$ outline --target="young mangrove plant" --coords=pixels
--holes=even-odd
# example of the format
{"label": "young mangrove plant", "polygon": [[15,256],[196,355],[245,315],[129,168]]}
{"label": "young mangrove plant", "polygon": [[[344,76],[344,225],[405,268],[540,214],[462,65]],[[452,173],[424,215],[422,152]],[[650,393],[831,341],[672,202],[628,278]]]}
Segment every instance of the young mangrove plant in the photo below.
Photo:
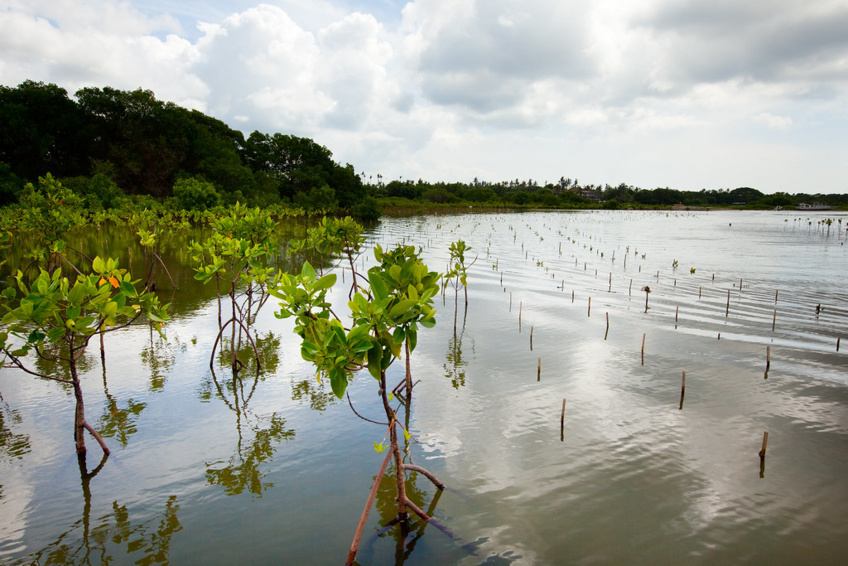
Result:
{"label": "young mangrove plant", "polygon": [[351,296],[358,291],[360,280],[368,280],[356,271],[355,264],[365,240],[362,235],[363,227],[350,217],[339,219],[324,217],[318,226],[308,229],[306,238],[302,240],[292,240],[289,245],[288,255],[302,254],[307,255],[312,252],[317,254],[318,274],[323,275],[323,264],[337,257],[341,257],[347,260],[352,274],[352,285]]}
{"label": "young mangrove plant", "polygon": [[[148,292],[139,293],[126,270],[119,269],[116,260],[96,257],[93,262],[91,274],[77,276],[73,281],[63,275],[59,267],[51,273],[43,269],[30,284],[19,269],[15,278],[16,286],[3,289],[0,307],[4,312],[0,334],[0,351],[4,354],[3,366],[17,368],[33,376],[72,386],[76,405],[74,427],[74,439],[77,453],[82,459],[86,452],[84,432],[88,430],[108,456],[109,450],[101,436],[85,418],[83,393],[77,364],[94,335],[126,327],[143,314],[159,328],[167,319],[167,305],[160,305],[155,294]],[[67,374],[43,373],[24,359],[31,353],[45,361],[66,364]]]}
{"label": "young mangrove plant", "polygon": [[467,294],[467,269],[476,262],[477,257],[468,265],[466,265],[465,253],[473,249],[462,240],[459,240],[450,244],[449,253],[450,251],[449,269],[445,274],[445,279],[455,288],[455,303],[454,332],[456,332],[457,322],[458,300],[458,291],[460,284],[464,291],[465,306],[466,312],[468,303]]}
{"label": "young mangrove plant", "polygon": [[[192,260],[195,265],[195,279],[206,283],[215,281],[218,301],[218,331],[210,357],[210,367],[213,371],[216,352],[223,339],[225,330],[230,326],[230,365],[235,376],[246,363],[237,357],[241,342],[244,337],[250,345],[256,362],[257,372],[261,367],[258,350],[249,328],[259,311],[270,297],[269,290],[280,282],[281,272],[268,265],[277,245],[273,240],[275,224],[269,213],[256,208],[252,209],[236,204],[225,215],[215,218],[212,223],[212,233],[204,242],[192,242],[189,247]],[[229,319],[223,321],[224,297],[229,297]]]}
{"label": "young mangrove plant", "polygon": [[[365,368],[378,383],[378,392],[385,412],[390,454],[394,461],[396,480],[397,523],[407,530],[410,508],[427,521],[432,520],[411,503],[406,493],[405,472],[413,470],[423,474],[441,486],[433,475],[419,467],[404,464],[397,428],[402,427],[405,438],[409,438],[408,432],[398,420],[398,408],[392,408],[392,394],[387,381],[386,372],[393,362],[401,358],[401,347],[406,343],[411,354],[417,343],[418,325],[428,328],[435,325],[435,310],[432,305],[434,296],[438,293],[438,273],[428,271],[412,248],[402,246],[386,253],[378,245],[375,249],[375,256],[379,263],[368,271],[369,289],[360,288],[349,302],[351,320],[347,328],[334,313],[327,299],[327,291],[337,282],[335,273],[317,277],[313,267],[307,261],[298,275],[283,275],[281,285],[271,293],[281,299],[279,318],[295,317],[294,331],[302,338],[301,355],[318,369],[319,378],[328,377],[334,393],[341,399],[354,372]],[[382,441],[374,445],[380,453],[387,448]],[[356,537],[350,555],[355,555],[358,541]],[[370,509],[368,505],[361,521],[361,526]]]}

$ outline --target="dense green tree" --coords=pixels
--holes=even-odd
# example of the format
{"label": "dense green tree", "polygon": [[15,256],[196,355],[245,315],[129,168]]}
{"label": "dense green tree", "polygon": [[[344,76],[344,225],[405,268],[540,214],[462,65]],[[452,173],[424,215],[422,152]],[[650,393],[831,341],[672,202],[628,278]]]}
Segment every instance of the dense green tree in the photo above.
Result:
{"label": "dense green tree", "polygon": [[15,175],[27,181],[33,181],[49,172],[58,177],[76,175],[88,168],[91,145],[91,137],[84,114],[68,96],[67,91],[53,84],[45,84],[41,82],[25,81],[16,88],[0,86],[0,151],[0,161],[7,163]]}

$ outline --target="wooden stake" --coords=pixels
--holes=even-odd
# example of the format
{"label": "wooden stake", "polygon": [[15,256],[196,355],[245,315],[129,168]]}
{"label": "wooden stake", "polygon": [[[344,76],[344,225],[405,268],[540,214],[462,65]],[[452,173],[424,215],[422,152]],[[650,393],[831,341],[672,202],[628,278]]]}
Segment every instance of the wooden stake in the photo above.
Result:
{"label": "wooden stake", "polygon": [[684,399],[685,394],[685,390],[686,372],[682,370],[682,377],[681,392],[680,399],[679,410],[682,410]]}
{"label": "wooden stake", "polygon": [[523,301],[520,301],[519,318],[519,323],[521,322],[523,307]]}
{"label": "wooden stake", "polygon": [[566,398],[563,398],[560,424],[561,422],[561,441],[564,441],[564,416],[566,405]]}
{"label": "wooden stake", "polygon": [[775,304],[777,304],[778,298],[778,294],[779,290],[776,290],[775,295]]}
{"label": "wooden stake", "polygon": [[574,303],[575,299],[575,292],[576,291],[572,290],[572,303]]}
{"label": "wooden stake", "polygon": [[641,357],[642,365],[644,365],[644,355],[645,345],[646,335],[647,334],[643,333],[642,345],[641,352]]}
{"label": "wooden stake", "polygon": [[607,310],[606,315],[606,327],[605,338],[603,339],[607,340],[609,329],[609,314]]}
{"label": "wooden stake", "polygon": [[532,352],[533,348],[533,336],[534,326],[531,325],[530,338],[530,349]]}
{"label": "wooden stake", "polygon": [[679,311],[679,306],[676,307],[675,320],[676,325],[678,321]]}
{"label": "wooden stake", "polygon": [[772,330],[774,333],[776,321],[776,309],[775,309],[773,315],[773,319]]}
{"label": "wooden stake", "polygon": [[541,365],[541,359],[539,356],[537,364],[537,381],[540,381]]}
{"label": "wooden stake", "polygon": [[730,289],[728,289],[727,294],[726,314],[726,318],[729,314],[729,310],[730,296]]}
{"label": "wooden stake", "polygon": [[837,353],[839,350],[841,337],[837,337],[836,348]]}
{"label": "wooden stake", "polygon": [[700,285],[699,287],[699,297],[698,297],[700,301],[702,294],[702,289]]}
{"label": "wooden stake", "polygon": [[759,453],[760,458],[764,458],[766,454],[767,445],[768,437],[768,433],[766,430],[763,435],[762,447],[760,452]]}
{"label": "wooden stake", "polygon": [[588,300],[588,306],[587,317],[590,317],[591,309],[591,297],[589,297]]}
{"label": "wooden stake", "polygon": [[512,304],[512,292],[510,292],[509,299],[509,312],[511,312]]}
{"label": "wooden stake", "polygon": [[632,282],[633,282],[632,278],[631,278],[629,286],[629,290],[628,292],[629,296],[632,296]]}
{"label": "wooden stake", "polygon": [[768,372],[770,367],[770,346],[767,346],[767,359],[766,372]]}

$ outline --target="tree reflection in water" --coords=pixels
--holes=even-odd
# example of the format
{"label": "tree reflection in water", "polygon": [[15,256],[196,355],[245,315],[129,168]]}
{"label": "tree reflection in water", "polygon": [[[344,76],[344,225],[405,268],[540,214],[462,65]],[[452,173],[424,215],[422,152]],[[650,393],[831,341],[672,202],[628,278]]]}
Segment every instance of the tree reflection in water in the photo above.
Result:
{"label": "tree reflection in water", "polygon": [[21,560],[19,564],[108,564],[130,555],[136,564],[165,564],[169,562],[171,536],[183,529],[177,517],[179,507],[175,494],[169,497],[161,514],[151,519],[140,522],[132,521],[127,507],[114,501],[110,512],[92,521],[90,481],[102,468],[109,456],[105,455],[99,465],[92,472],[87,472],[84,455],[79,458],[84,504],[82,517],[74,523],[52,543]]}
{"label": "tree reflection in water", "polygon": [[[446,362],[443,366],[445,373],[445,377],[451,380],[452,385],[456,390],[466,385],[466,368],[468,361],[463,358],[462,344],[465,330],[467,315],[467,310],[463,318],[462,327],[458,336],[455,327],[453,335],[449,341],[448,348],[446,355]],[[474,344],[472,338],[472,354],[474,350]]]}
{"label": "tree reflection in water", "polygon": [[[0,457],[5,456],[11,459],[15,458],[19,459],[31,450],[30,438],[24,434],[17,434],[12,429],[12,425],[20,424],[22,420],[18,412],[12,409],[8,405],[0,393]],[[0,483],[0,499],[2,499],[2,483]]]}
{"label": "tree reflection in water", "polygon": [[[218,396],[235,415],[238,440],[235,454],[226,461],[207,462],[206,478],[209,484],[222,486],[227,495],[237,495],[246,491],[257,497],[261,497],[265,490],[274,485],[269,482],[263,482],[263,474],[259,468],[273,457],[277,443],[294,437],[295,431],[285,427],[285,420],[276,413],[264,418],[256,415],[247,407],[259,382],[268,373],[274,373],[279,363],[279,353],[280,338],[270,332],[263,336],[257,336],[254,342],[262,365],[261,369],[252,357],[241,354],[254,352],[253,346],[244,344],[244,348],[238,352],[237,358],[248,360],[241,371],[233,371],[225,378],[220,378],[212,371],[212,385],[205,390],[205,398],[210,399],[213,385]],[[221,367],[228,368],[230,358],[230,344],[225,342],[218,355]]]}
{"label": "tree reflection in water", "polygon": [[326,380],[320,381],[313,376],[306,379],[293,378],[291,382],[292,394],[292,399],[302,404],[307,402],[312,410],[323,411],[328,407],[341,401],[331,392],[327,390],[326,384]]}
{"label": "tree reflection in water", "polygon": [[163,390],[168,375],[174,364],[175,358],[171,343],[162,336],[154,332],[151,325],[149,345],[146,345],[141,352],[141,358],[143,365],[149,369],[150,377],[149,390],[152,392],[159,392]]}

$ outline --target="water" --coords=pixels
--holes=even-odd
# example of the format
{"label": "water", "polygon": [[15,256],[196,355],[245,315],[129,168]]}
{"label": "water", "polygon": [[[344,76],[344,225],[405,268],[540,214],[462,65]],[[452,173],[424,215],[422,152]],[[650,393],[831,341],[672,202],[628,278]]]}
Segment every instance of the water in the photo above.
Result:
{"label": "water", "polygon": [[[455,331],[453,288],[436,302],[441,314],[436,328],[421,332],[413,360],[415,396],[409,429],[418,442],[410,447],[409,461],[430,468],[449,488],[440,495],[425,478],[412,474],[412,499],[455,533],[459,541],[419,522],[403,547],[397,530],[378,531],[393,515],[392,471],[385,478],[357,557],[361,564],[742,563],[839,563],[846,552],[848,436],[848,346],[835,347],[848,319],[846,216],[835,216],[828,236],[823,215],[750,212],[551,212],[386,219],[370,239],[386,246],[401,240],[421,246],[430,268],[444,270],[450,242],[462,238],[472,247],[467,314],[461,291]],[[4,440],[0,459],[0,560],[11,563],[48,562],[298,563],[334,564],[344,560],[371,484],[383,457],[372,449],[386,430],[358,419],[303,362],[289,321],[276,320],[267,307],[256,324],[271,366],[258,379],[245,379],[234,395],[231,378],[212,377],[207,358],[217,330],[215,304],[184,277],[172,299],[179,314],[167,327],[167,343],[140,326],[108,336],[105,385],[97,351],[87,354],[83,384],[89,420],[115,433],[105,439],[114,452],[94,478],[82,480],[72,446],[72,396],[58,384],[42,382],[10,370],[0,372]],[[357,412],[379,420],[382,411],[371,376],[361,375],[348,388]],[[758,458],[764,430],[770,433],[766,459]],[[97,465],[97,446],[89,441],[89,469]],[[350,272],[333,297],[343,304]],[[389,382],[397,382],[403,368],[392,367]],[[681,372],[686,371],[686,389],[681,410]],[[652,288],[645,313],[645,286]]]}

